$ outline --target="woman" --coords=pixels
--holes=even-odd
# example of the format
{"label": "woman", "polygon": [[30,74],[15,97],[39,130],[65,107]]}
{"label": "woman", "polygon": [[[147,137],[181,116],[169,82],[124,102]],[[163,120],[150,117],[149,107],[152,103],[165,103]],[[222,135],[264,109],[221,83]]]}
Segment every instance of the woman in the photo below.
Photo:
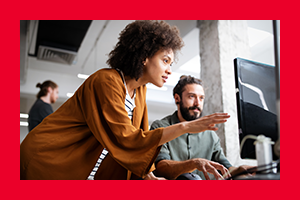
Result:
{"label": "woman", "polygon": [[[95,175],[95,179],[159,179],[151,173],[155,169],[153,164],[162,144],[175,138],[187,132],[194,133],[206,130],[216,130],[215,124],[224,123],[229,116],[225,114],[215,114],[190,122],[181,123],[165,128],[160,128],[152,131],[148,131],[148,122],[146,100],[146,83],[151,83],[161,88],[171,73],[171,65],[177,52],[184,45],[177,29],[162,21],[136,21],[126,26],[120,34],[119,41],[114,49],[109,55],[108,63],[112,69],[102,69],[96,72],[85,81],[70,99],[55,112],[44,120],[41,124],[27,135],[21,145],[21,179],[87,179],[104,147],[109,152],[104,159]],[[132,105],[129,109],[125,106]]]}
{"label": "woman", "polygon": [[29,124],[28,129],[30,131],[34,128],[39,124],[40,124],[43,119],[54,112],[52,108],[51,103],[55,103],[58,98],[58,85],[52,81],[48,80],[41,83],[43,84],[39,83],[35,86],[41,89],[40,90],[37,95],[37,99],[34,104],[31,108],[29,112],[29,116],[28,121]]}

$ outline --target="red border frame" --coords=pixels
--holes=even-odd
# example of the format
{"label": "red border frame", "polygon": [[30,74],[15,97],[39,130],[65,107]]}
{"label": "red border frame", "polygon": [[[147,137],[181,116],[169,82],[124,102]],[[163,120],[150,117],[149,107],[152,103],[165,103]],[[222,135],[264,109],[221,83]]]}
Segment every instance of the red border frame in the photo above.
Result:
{"label": "red border frame", "polygon": [[[288,199],[294,197],[293,191],[297,191],[297,184],[292,182],[294,177],[297,178],[297,167],[299,163],[296,149],[299,136],[297,126],[297,99],[297,87],[298,71],[297,55],[299,42],[298,37],[299,29],[297,21],[298,10],[296,5],[274,5],[274,1],[254,1],[241,3],[241,1],[229,2],[216,2],[206,3],[197,1],[193,2],[135,1],[131,3],[126,1],[120,2],[73,2],[56,1],[48,2],[34,1],[30,2],[26,1],[14,4],[10,2],[2,3],[1,37],[4,44],[1,49],[2,62],[1,67],[4,76],[1,80],[3,90],[1,94],[2,115],[1,160],[1,178],[2,182],[1,195],[6,199],[20,198],[25,199],[63,199],[114,198],[127,199],[140,198],[144,199],[163,198],[173,199],[200,198],[253,199],[278,199],[284,196]],[[281,130],[281,181],[202,181],[198,182],[176,181],[86,181],[19,181],[19,107],[20,103],[19,92],[19,57],[20,39],[19,30],[19,20],[32,19],[126,19],[162,19],[166,20],[173,19],[191,20],[200,19],[274,19],[281,20],[281,95]],[[294,100],[289,104],[294,103],[293,109],[287,107],[287,99]],[[286,9],[289,15],[284,15]],[[287,187],[289,192],[284,192]]]}

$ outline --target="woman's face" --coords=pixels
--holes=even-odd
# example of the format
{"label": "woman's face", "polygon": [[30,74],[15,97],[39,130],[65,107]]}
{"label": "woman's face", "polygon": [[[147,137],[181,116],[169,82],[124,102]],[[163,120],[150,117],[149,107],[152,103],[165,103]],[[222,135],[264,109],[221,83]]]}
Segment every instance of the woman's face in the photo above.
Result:
{"label": "woman's face", "polygon": [[159,51],[155,53],[153,57],[149,58],[148,57],[144,63],[144,66],[145,64],[143,75],[147,81],[159,87],[162,87],[165,82],[167,81],[168,77],[171,73],[171,66],[174,60],[174,54],[172,50],[159,50]]}

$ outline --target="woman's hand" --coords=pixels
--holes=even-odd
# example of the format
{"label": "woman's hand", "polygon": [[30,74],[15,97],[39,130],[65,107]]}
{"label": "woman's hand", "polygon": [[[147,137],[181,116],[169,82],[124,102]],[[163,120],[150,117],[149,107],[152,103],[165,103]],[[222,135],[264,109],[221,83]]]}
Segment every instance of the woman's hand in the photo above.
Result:
{"label": "woman's hand", "polygon": [[162,177],[157,177],[151,172],[150,172],[145,176],[144,180],[168,180]]}
{"label": "woman's hand", "polygon": [[226,122],[227,120],[227,119],[231,116],[226,113],[215,113],[210,115],[202,117],[198,119],[186,122],[185,122],[188,127],[188,133],[197,133],[202,132],[207,130],[211,130],[215,131],[219,129],[214,125],[219,124]]}
{"label": "woman's hand", "polygon": [[163,144],[172,140],[186,133],[197,133],[202,132],[207,130],[211,130],[215,131],[219,129],[214,125],[226,122],[227,120],[230,116],[226,113],[216,113],[206,116],[202,117],[198,119],[190,121],[186,121],[169,126],[164,128],[163,133],[163,134],[159,143],[159,145],[163,145]]}

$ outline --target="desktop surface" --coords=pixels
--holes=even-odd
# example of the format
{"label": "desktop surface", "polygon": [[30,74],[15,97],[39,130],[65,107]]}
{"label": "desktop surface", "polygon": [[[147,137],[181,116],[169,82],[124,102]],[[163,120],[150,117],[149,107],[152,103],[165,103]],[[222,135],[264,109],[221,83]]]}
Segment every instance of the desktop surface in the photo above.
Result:
{"label": "desktop surface", "polygon": [[268,173],[264,174],[258,174],[251,176],[240,176],[233,179],[234,180],[280,180],[280,173]]}

